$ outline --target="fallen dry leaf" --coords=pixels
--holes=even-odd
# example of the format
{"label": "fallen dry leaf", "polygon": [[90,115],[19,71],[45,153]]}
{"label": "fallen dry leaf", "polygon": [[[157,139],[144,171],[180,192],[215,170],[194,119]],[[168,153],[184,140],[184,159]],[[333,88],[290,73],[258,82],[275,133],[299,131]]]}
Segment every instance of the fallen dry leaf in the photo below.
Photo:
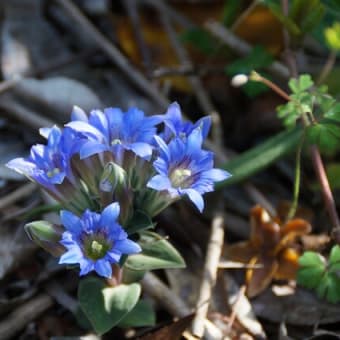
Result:
{"label": "fallen dry leaf", "polygon": [[247,269],[246,273],[247,293],[249,297],[254,297],[263,291],[271,283],[272,279],[295,279],[295,275],[298,268],[298,262],[299,254],[294,244],[297,237],[310,233],[311,227],[307,221],[299,218],[293,219],[282,225],[280,219],[271,216],[261,207],[257,205],[251,211],[251,233],[249,241],[240,242],[234,245],[227,247],[226,254],[229,260],[238,261],[252,265],[260,265],[260,268],[251,268]]}

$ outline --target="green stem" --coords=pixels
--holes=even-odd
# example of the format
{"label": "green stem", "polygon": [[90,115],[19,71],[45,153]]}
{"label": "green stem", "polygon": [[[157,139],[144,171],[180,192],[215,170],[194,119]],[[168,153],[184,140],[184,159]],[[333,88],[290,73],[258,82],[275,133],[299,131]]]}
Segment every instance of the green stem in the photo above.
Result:
{"label": "green stem", "polygon": [[301,170],[301,154],[305,136],[305,129],[302,135],[300,142],[297,149],[296,156],[296,162],[295,173],[294,186],[293,201],[289,211],[287,215],[287,221],[291,219],[295,216],[298,204],[299,193],[300,191]]}

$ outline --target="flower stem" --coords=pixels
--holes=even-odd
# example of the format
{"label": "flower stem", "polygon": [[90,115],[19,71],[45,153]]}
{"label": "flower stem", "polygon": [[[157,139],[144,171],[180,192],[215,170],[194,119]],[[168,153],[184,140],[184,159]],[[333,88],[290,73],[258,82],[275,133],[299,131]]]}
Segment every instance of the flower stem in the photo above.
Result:
{"label": "flower stem", "polygon": [[[310,148],[313,167],[319,182],[320,183],[325,206],[328,212],[332,225],[332,230],[333,236],[336,242],[340,244],[340,222],[336,207],[335,201],[332,193],[323,163],[321,157],[319,149],[316,145],[311,145]],[[250,76],[251,81],[252,80],[261,82],[266,85],[283,98],[290,102],[291,98],[288,94],[275,84],[271,81],[253,71]],[[304,126],[306,127],[310,124],[305,114],[302,114],[302,121]],[[339,234],[339,237],[336,235]]]}
{"label": "flower stem", "polygon": [[296,162],[295,173],[294,186],[293,201],[289,211],[287,215],[287,221],[291,219],[295,216],[298,204],[299,193],[300,191],[301,170],[301,153],[304,142],[305,134],[305,130],[301,138],[296,154]]}

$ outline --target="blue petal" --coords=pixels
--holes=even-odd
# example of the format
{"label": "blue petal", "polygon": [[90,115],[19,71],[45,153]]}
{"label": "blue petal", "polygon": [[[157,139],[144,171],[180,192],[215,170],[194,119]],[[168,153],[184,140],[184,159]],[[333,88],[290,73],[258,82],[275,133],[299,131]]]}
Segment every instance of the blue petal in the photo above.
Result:
{"label": "blue petal", "polygon": [[120,252],[116,252],[114,248],[113,250],[107,252],[106,256],[110,261],[114,263],[118,263],[119,262],[121,257],[121,253]]}
{"label": "blue petal", "polygon": [[106,145],[99,142],[93,141],[88,141],[81,147],[80,152],[80,158],[83,159],[91,156],[95,154],[103,152],[108,150],[108,148]]}
{"label": "blue petal", "polygon": [[155,136],[154,138],[156,141],[158,145],[163,153],[165,158],[166,158],[166,161],[169,162],[170,158],[169,148],[167,144],[165,143],[163,139],[158,136]]}
{"label": "blue petal", "polygon": [[132,241],[133,240],[126,239],[125,240],[117,241],[114,246],[115,250],[119,250],[121,253],[126,254],[133,254],[138,253],[142,251],[141,247],[137,243]]}
{"label": "blue petal", "polygon": [[108,108],[103,111],[106,116],[109,124],[109,128],[110,134],[111,139],[115,139],[118,138],[119,140],[122,132],[123,117],[123,113],[120,109],[116,108]]}
{"label": "blue petal", "polygon": [[204,178],[208,178],[215,182],[226,180],[227,178],[231,177],[231,174],[221,169],[214,168],[212,169],[211,169],[202,173],[201,177],[204,179]]}
{"label": "blue petal", "polygon": [[109,226],[116,222],[120,212],[120,207],[118,201],[107,206],[102,212],[99,224],[102,226]]}
{"label": "blue petal", "polygon": [[204,140],[207,136],[209,132],[211,125],[211,118],[209,115],[208,117],[204,117],[200,119],[195,123],[194,128],[200,128],[202,132],[202,136]]}
{"label": "blue petal", "polygon": [[189,198],[196,206],[200,212],[202,212],[204,208],[204,201],[201,194],[195,190],[193,189],[186,189],[182,191],[184,192],[183,193],[187,194]]}
{"label": "blue petal", "polygon": [[50,133],[52,128],[46,127],[42,127],[44,128],[40,128],[39,131],[40,135],[45,138],[47,139]]}
{"label": "blue petal", "polygon": [[165,160],[161,158],[157,158],[153,163],[153,165],[156,171],[160,174],[167,176],[168,174],[168,167],[169,167]]}
{"label": "blue petal", "polygon": [[27,176],[32,176],[36,168],[36,165],[31,162],[28,161],[23,158],[15,158],[6,164],[7,167],[14,170],[19,173],[23,174]]}
{"label": "blue petal", "polygon": [[61,256],[58,263],[61,264],[72,264],[79,263],[83,257],[83,255],[80,249],[78,249],[80,248],[75,246],[69,250]]}
{"label": "blue petal", "polygon": [[81,268],[79,275],[82,276],[87,274],[91,271],[94,270],[94,265],[93,261],[89,260],[85,258],[79,261],[80,267],[80,270]]}
{"label": "blue petal", "polygon": [[187,139],[187,154],[193,157],[201,150],[200,148],[202,144],[203,140],[202,136],[202,132],[200,128],[197,128],[191,132]]}
{"label": "blue petal", "polygon": [[82,226],[80,218],[72,213],[72,212],[65,210],[61,210],[60,213],[60,217],[62,224],[66,229],[72,233],[76,234],[80,234],[82,230]]}
{"label": "blue petal", "polygon": [[71,120],[74,121],[79,121],[88,122],[88,118],[85,112],[80,107],[76,106],[74,106],[71,115]]}
{"label": "blue petal", "polygon": [[54,175],[55,176],[48,178],[50,177],[47,177],[47,181],[49,178],[49,182],[53,184],[61,184],[63,181],[66,175],[65,172],[61,172]]}
{"label": "blue petal", "polygon": [[151,156],[152,152],[152,146],[146,143],[141,143],[137,142],[126,146],[126,149],[131,150],[137,155],[142,158],[146,158],[145,157]]}
{"label": "blue petal", "polygon": [[108,261],[104,259],[99,259],[101,260],[96,261],[94,265],[94,269],[99,275],[104,277],[111,278],[112,276],[112,269],[111,265]]}
{"label": "blue petal", "polygon": [[161,175],[157,175],[153,177],[152,177],[147,184],[147,187],[160,191],[165,190],[172,187],[172,185],[169,179],[169,178],[166,177]]}
{"label": "blue petal", "polygon": [[82,133],[93,136],[100,140],[102,140],[104,136],[103,136],[102,132],[98,130],[98,129],[87,123],[82,121],[73,121],[69,123],[64,126],[68,127],[77,132]]}
{"label": "blue petal", "polygon": [[89,123],[100,131],[101,131],[104,136],[106,136],[107,140],[109,140],[109,134],[108,130],[109,128],[107,119],[103,112],[102,112],[99,110],[94,110],[90,112]]}
{"label": "blue petal", "polygon": [[51,146],[57,146],[59,143],[61,136],[61,131],[57,126],[53,126],[53,127],[50,131],[49,135],[48,136],[48,145]]}
{"label": "blue petal", "polygon": [[169,106],[165,115],[164,122],[166,126],[170,129],[175,136],[176,136],[182,131],[180,131],[182,127],[182,119],[180,107],[178,103],[174,102]]}

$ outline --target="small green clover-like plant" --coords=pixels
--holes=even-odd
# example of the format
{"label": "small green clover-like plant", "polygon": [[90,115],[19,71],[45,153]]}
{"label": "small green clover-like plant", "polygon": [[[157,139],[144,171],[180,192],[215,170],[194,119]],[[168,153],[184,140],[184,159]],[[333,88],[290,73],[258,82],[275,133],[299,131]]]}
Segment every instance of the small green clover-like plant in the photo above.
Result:
{"label": "small green clover-like plant", "polygon": [[322,86],[316,87],[310,75],[305,74],[296,79],[291,79],[288,85],[291,90],[290,99],[287,104],[277,107],[278,117],[282,119],[284,124],[287,128],[291,128],[296,125],[297,121],[302,119],[307,130],[307,138],[310,143],[318,145],[321,151],[331,153],[335,151],[339,148],[340,134],[340,104],[332,96],[327,93],[327,86]]}
{"label": "small green clover-like plant", "polygon": [[325,298],[328,302],[335,303],[340,302],[340,247],[336,244],[331,250],[328,261],[321,255],[315,252],[309,251],[305,252],[299,259],[299,268],[297,276],[297,282],[302,286],[316,291],[317,295],[321,298]]}

